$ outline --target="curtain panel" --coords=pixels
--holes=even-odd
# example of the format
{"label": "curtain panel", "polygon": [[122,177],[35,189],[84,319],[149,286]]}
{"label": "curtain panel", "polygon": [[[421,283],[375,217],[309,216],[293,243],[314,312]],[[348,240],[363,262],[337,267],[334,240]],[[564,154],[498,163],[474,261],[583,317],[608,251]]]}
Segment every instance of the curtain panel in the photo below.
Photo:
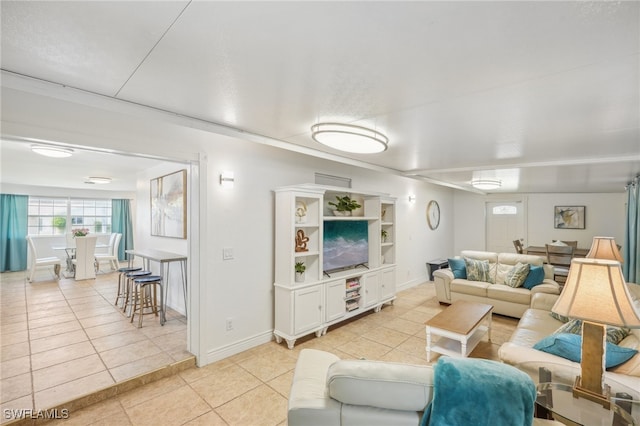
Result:
{"label": "curtain panel", "polygon": [[128,260],[129,255],[126,255],[125,250],[129,250],[134,248],[133,241],[133,229],[131,213],[130,200],[128,199],[112,199],[112,232],[123,234],[121,240],[118,250],[118,260]]}
{"label": "curtain panel", "polygon": [[627,282],[640,283],[640,205],[640,175],[626,186],[627,194],[627,205],[626,226],[625,243],[623,253],[624,261],[623,266],[623,274]]}
{"label": "curtain panel", "polygon": [[28,196],[24,195],[6,194],[0,194],[0,272],[13,271],[21,271],[27,269],[27,243],[26,239],[28,230]]}

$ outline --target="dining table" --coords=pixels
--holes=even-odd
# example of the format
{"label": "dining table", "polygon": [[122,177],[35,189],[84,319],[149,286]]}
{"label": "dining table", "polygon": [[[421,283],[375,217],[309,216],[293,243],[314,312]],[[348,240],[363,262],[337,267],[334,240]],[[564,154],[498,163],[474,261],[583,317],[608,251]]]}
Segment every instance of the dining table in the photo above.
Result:
{"label": "dining table", "polygon": [[[547,254],[546,250],[546,246],[529,246],[524,249],[524,254],[535,255],[541,256],[546,258]],[[586,256],[590,249],[588,248],[574,248],[574,257],[581,258]]]}

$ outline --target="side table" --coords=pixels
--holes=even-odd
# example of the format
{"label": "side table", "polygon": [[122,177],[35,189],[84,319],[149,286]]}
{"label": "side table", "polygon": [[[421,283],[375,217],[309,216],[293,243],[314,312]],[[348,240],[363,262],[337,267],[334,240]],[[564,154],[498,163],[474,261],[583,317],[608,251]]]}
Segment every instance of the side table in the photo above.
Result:
{"label": "side table", "polygon": [[599,404],[584,398],[577,398],[573,396],[573,385],[576,376],[580,374],[580,368],[569,365],[562,364],[531,362],[525,362],[515,366],[530,375],[536,385],[537,394],[536,405],[536,416],[544,418],[550,417],[567,425],[640,426],[640,389],[632,389],[625,385],[611,380],[607,378],[605,385],[610,389],[611,410],[605,409]]}
{"label": "side table", "polygon": [[430,281],[434,281],[433,272],[440,269],[447,268],[448,268],[448,260],[444,259],[436,259],[426,262],[426,264],[428,269],[429,279]]}

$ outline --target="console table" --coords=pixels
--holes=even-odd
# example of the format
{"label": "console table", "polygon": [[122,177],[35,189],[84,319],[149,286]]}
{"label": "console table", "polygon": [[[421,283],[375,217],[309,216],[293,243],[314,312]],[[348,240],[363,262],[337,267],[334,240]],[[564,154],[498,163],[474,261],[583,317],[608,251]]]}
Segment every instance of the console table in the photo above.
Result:
{"label": "console table", "polygon": [[[124,250],[127,254],[143,258],[144,262],[144,268],[149,270],[149,262],[154,261],[160,263],[160,275],[162,278],[162,282],[165,287],[164,296],[162,302],[162,313],[161,324],[166,323],[166,304],[169,286],[169,273],[171,263],[176,262],[180,263],[185,309],[185,316],[187,316],[187,256],[179,254],[152,249],[134,249],[132,250]],[[130,258],[129,262],[131,267],[132,258]],[[165,272],[165,264],[166,266],[166,275]]]}

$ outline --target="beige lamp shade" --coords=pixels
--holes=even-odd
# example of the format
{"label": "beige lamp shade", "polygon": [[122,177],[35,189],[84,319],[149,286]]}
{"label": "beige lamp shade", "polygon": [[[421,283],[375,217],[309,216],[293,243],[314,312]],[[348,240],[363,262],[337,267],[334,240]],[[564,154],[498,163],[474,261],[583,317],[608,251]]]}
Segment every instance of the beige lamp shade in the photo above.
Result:
{"label": "beige lamp shade", "polygon": [[623,261],[622,257],[613,237],[594,237],[590,250],[586,256],[586,258],[601,259],[615,260],[622,263]]}
{"label": "beige lamp shade", "polygon": [[635,308],[623,276],[620,263],[616,261],[585,258],[572,259],[568,277],[563,290],[552,310],[558,314],[597,323],[628,327],[640,327],[640,314]]}

